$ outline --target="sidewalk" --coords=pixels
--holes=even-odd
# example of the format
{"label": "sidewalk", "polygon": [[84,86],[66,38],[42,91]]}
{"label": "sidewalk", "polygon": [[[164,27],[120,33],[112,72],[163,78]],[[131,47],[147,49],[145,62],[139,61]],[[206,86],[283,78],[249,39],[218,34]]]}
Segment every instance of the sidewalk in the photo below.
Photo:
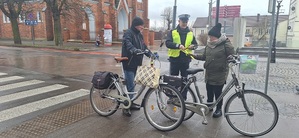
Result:
{"label": "sidewalk", "polygon": [[[296,94],[295,86],[299,84],[299,71],[298,69],[299,61],[294,59],[289,59],[277,58],[277,62],[270,65],[270,75],[268,91],[268,95],[274,100],[278,107],[279,111],[279,120],[277,126],[268,134],[261,137],[282,138],[280,137],[296,138],[299,128],[299,95]],[[197,116],[193,118],[193,120],[185,123],[172,133],[163,133],[163,135],[167,135],[167,137],[176,137],[180,136],[193,137],[229,137],[236,136],[236,132],[229,127],[224,118],[219,120],[211,119],[211,124],[207,126],[202,126],[200,122],[202,118]],[[48,48],[61,49],[74,50],[78,47],[80,51],[90,51],[120,53],[121,51],[121,46],[105,46],[97,47],[92,43],[78,43],[70,42],[64,43],[64,46],[54,46],[54,41],[35,41],[35,46],[32,46],[32,41],[26,40],[21,41],[25,47]],[[265,82],[265,74],[267,58],[260,58],[258,65],[256,74],[240,74],[240,82],[246,82],[246,89],[253,89],[263,91]],[[159,52],[162,64],[162,73],[169,74],[169,63],[167,60],[167,49],[164,45],[163,51]],[[196,68],[202,68],[203,61],[192,61],[189,67]],[[202,89],[202,93],[205,93],[205,85],[203,81],[204,76],[203,72],[197,76],[200,78],[199,83]],[[11,40],[0,40],[0,46],[14,46],[13,41]],[[155,46],[149,46],[150,49],[157,49],[160,41],[156,41]],[[203,128],[198,130],[192,129],[191,126],[196,128]],[[131,137],[128,132],[124,137]],[[217,123],[221,123],[218,127]],[[161,132],[157,132],[157,136]],[[134,126],[137,128],[141,126]],[[153,127],[147,126],[151,129]],[[207,132],[203,131],[207,129]],[[212,132],[213,134],[207,133]]]}
{"label": "sidewalk", "polygon": [[[63,49],[67,50],[80,51],[103,51],[101,52],[117,50],[121,49],[121,47],[119,44],[117,45],[108,46],[100,45],[100,47],[95,46],[95,43],[90,42],[84,43],[79,42],[75,41],[71,42],[65,42],[64,41],[63,46],[55,46],[55,42],[54,41],[36,40],[34,42],[34,46],[32,40],[22,40],[22,45],[15,45],[13,41],[14,40],[6,40],[0,39],[0,46],[9,46],[22,47],[41,48]],[[158,47],[160,43],[160,40],[156,40],[154,46],[147,46],[151,49],[155,47]]]}

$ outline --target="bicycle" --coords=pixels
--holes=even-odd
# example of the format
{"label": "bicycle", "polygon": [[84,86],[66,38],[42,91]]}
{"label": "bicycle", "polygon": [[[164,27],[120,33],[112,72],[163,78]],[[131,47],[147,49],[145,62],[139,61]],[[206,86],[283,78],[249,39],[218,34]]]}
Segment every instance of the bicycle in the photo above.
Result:
{"label": "bicycle", "polygon": [[[204,103],[203,100],[204,97],[200,94],[198,86],[196,82],[197,81],[196,74],[205,70],[203,69],[187,69],[189,76],[185,82],[182,78],[184,86],[181,90],[179,87],[181,93],[186,89],[188,90],[187,95],[187,101],[185,101],[186,107],[186,111],[185,115],[184,120],[188,120],[196,113],[203,116],[203,120],[202,124],[207,125],[208,123],[206,116],[224,97],[234,86],[236,92],[229,97],[224,105],[224,115],[227,121],[232,128],[239,133],[248,136],[259,136],[264,135],[270,132],[276,125],[278,121],[279,115],[278,109],[274,101],[267,95],[259,91],[253,90],[245,90],[245,83],[242,83],[242,87],[240,86],[233,67],[239,64],[239,60],[238,56],[230,56],[230,59],[228,61],[232,79],[227,85],[220,96],[215,102],[209,103]],[[190,86],[193,82],[195,89],[195,93]]]}
{"label": "bicycle", "polygon": [[[182,97],[179,91],[172,87],[166,86],[166,84],[159,84],[158,88],[149,88],[147,91],[146,90],[147,86],[142,85],[137,92],[128,92],[125,84],[124,71],[121,65],[122,71],[122,76],[118,77],[118,75],[112,75],[112,81],[108,89],[96,89],[92,85],[90,92],[90,100],[92,107],[96,113],[103,117],[109,116],[115,113],[119,108],[121,103],[124,109],[129,109],[133,101],[139,98],[144,91],[146,92],[144,98],[143,99],[141,105],[144,109],[145,116],[148,121],[152,126],[161,131],[169,131],[173,130],[179,126],[182,122],[184,118],[185,112],[185,105]],[[176,106],[167,107],[170,105],[165,102],[170,98],[165,93],[165,91],[176,97],[178,97],[177,101]],[[115,61],[122,64],[122,61],[129,60],[127,57],[114,57]],[[163,118],[162,116],[156,115],[162,113],[164,115],[171,114],[171,119],[167,118]],[[156,58],[151,58],[150,63],[152,67],[155,59],[159,57],[157,55]],[[134,95],[132,99],[129,98],[130,93]],[[143,54],[146,52],[138,53],[139,54]],[[159,116],[161,118],[156,118]]]}

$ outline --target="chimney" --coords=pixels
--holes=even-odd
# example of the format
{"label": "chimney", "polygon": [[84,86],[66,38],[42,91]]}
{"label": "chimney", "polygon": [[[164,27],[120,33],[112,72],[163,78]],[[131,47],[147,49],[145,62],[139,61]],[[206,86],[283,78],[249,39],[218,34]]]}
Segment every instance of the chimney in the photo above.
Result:
{"label": "chimney", "polygon": [[259,22],[260,16],[259,12],[257,15],[257,22]]}

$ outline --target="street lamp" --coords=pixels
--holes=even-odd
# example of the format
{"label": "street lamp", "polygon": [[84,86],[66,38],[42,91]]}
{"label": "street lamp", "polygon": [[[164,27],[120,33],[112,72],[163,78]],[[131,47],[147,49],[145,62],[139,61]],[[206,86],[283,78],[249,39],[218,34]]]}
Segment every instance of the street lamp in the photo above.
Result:
{"label": "street lamp", "polygon": [[176,7],[177,3],[177,0],[175,0],[175,1],[173,9],[173,20],[172,27],[174,30],[176,23],[176,13],[177,5]]}
{"label": "street lamp", "polygon": [[220,4],[220,0],[217,0],[216,7],[216,17],[215,24],[216,26],[219,21],[219,10]]}
{"label": "street lamp", "polygon": [[273,42],[271,50],[271,59],[270,61],[271,63],[275,63],[276,61],[276,38],[278,23],[279,11],[281,6],[281,2],[284,0],[277,0],[278,6],[277,4],[277,9],[276,20],[275,29],[273,38]]}

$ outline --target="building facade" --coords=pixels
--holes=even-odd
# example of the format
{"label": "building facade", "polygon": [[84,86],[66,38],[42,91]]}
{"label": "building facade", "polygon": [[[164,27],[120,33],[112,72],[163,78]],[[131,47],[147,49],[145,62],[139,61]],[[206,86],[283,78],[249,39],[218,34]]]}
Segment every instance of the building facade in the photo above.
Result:
{"label": "building facade", "polygon": [[[246,24],[245,39],[244,37],[245,44],[249,44],[253,46],[268,46],[268,44],[270,36],[271,15],[262,15],[258,14],[255,16],[241,16],[246,19]],[[289,16],[290,15],[280,15],[278,19],[278,21],[277,36],[276,36],[279,46],[285,47],[287,39],[286,35],[287,31],[287,24]],[[196,37],[197,36],[201,34],[207,34],[209,29],[208,22],[208,17],[198,17],[193,25],[193,29],[195,33]],[[235,18],[220,18],[219,21],[222,25],[222,33],[225,33],[228,38],[233,39],[234,19]],[[213,25],[215,24],[213,19]]]}
{"label": "building facade", "polygon": [[[74,13],[70,16],[66,17],[61,15],[62,34],[63,33],[65,39],[69,39],[80,40],[85,39],[89,40],[94,41],[98,33],[103,37],[104,31],[104,26],[108,24],[112,25],[112,39],[117,40],[122,39],[123,32],[130,27],[132,19],[137,16],[141,17],[145,23],[145,28],[149,28],[148,9],[148,0],[81,0],[82,6],[77,10],[83,12],[82,16]],[[33,6],[31,13],[25,15],[21,15],[19,19],[19,27],[22,40],[23,39],[31,39],[32,33],[32,26],[25,25],[25,20],[37,20],[38,24],[34,26],[34,31],[35,39],[46,40],[50,41],[54,39],[54,28],[52,16],[50,9],[43,0],[32,0],[30,5]],[[11,25],[8,16],[7,18],[0,9],[0,38],[5,39],[12,39],[13,37]]]}
{"label": "building facade", "polygon": [[299,1],[297,0],[292,0],[290,1],[289,20],[287,28],[287,43],[289,47],[295,48],[299,48],[299,16],[298,18],[299,12]]}

